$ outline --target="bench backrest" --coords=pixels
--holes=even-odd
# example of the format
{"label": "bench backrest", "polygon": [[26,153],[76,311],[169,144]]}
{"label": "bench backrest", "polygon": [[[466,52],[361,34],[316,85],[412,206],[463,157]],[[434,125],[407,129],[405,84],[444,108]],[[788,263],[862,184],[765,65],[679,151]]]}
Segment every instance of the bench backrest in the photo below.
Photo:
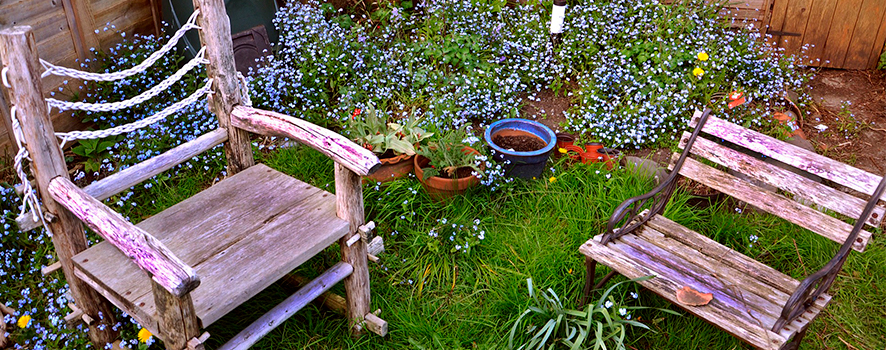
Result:
{"label": "bench backrest", "polygon": [[[852,230],[852,225],[838,219],[840,215],[851,218],[853,223],[860,217],[864,208],[880,181],[881,177],[718,118],[711,116],[703,126],[702,131],[690,150],[691,155],[703,158],[742,175],[737,176],[705,164],[691,157],[687,158],[680,171],[682,175],[766,211],[842,244]],[[877,227],[882,221],[886,209],[880,204],[868,218],[862,218],[869,227]],[[854,250],[863,251],[871,236],[870,232],[862,231],[852,246]],[[686,131],[678,145],[682,149],[688,142],[691,135]],[[689,123],[692,127],[696,126],[702,114],[697,111]],[[778,189],[775,193],[760,184],[767,184]],[[864,197],[859,197],[855,192],[861,193]]]}

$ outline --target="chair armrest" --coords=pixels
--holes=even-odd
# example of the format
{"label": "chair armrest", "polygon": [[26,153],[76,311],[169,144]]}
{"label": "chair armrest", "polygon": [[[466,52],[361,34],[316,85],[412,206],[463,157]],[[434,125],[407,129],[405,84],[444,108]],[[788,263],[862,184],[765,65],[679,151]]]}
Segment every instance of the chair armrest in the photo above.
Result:
{"label": "chair armrest", "polygon": [[846,260],[858,236],[880,199],[886,192],[886,176],[884,176],[875,190],[861,215],[856,222],[851,232],[841,247],[832,259],[823,267],[803,280],[786,303],[779,318],[775,323],[772,330],[776,331],[804,313],[813,302],[829,289]]}
{"label": "chair armrest", "polygon": [[69,210],[92,229],[131,259],[142,269],[149,273],[154,281],[179,299],[200,285],[200,281],[193,269],[178,258],[163,244],[149,233],[125,220],[121,215],[89,195],[66,178],[60,176],[52,179],[49,184],[48,189],[49,193],[56,201]]}
{"label": "chair armrest", "polygon": [[319,151],[361,176],[369,175],[376,171],[381,165],[376,155],[343,136],[339,134],[306,121],[290,116],[274,112],[243,106],[235,106],[232,112],[232,126],[258,134],[288,137],[305,144]]}
{"label": "chair armrest", "polygon": [[[622,203],[617,207],[608,221],[606,230],[601,238],[601,243],[605,244],[612,240],[637,228],[646,222],[653,216],[659,214],[665,207],[675,188],[680,169],[688,156],[693,145],[711,113],[711,109],[706,108],[699,118],[698,123],[673,169],[667,178],[651,191],[642,195],[630,198]],[[653,200],[648,211],[643,209],[649,200]]]}

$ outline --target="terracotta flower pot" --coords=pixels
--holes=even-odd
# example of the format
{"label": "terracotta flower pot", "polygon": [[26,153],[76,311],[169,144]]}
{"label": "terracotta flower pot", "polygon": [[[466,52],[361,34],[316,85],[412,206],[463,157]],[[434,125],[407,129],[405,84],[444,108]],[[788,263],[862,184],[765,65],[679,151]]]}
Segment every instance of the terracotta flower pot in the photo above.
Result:
{"label": "terracotta flower pot", "polygon": [[379,160],[382,165],[377,171],[370,175],[363,177],[363,183],[382,182],[387,182],[404,177],[412,171],[414,167],[413,161],[414,155],[407,155],[403,154],[398,156],[386,158],[380,158]]}
{"label": "terracotta flower pot", "polygon": [[[468,188],[475,186],[479,183],[479,178],[473,175],[466,177],[456,179],[452,179],[435,176],[429,177],[426,181],[424,178],[424,171],[421,169],[428,166],[430,160],[424,156],[416,155],[413,160],[415,173],[421,183],[432,199],[439,201],[443,201],[456,195],[461,194]],[[480,155],[478,151],[470,147],[465,146],[464,153]]]}

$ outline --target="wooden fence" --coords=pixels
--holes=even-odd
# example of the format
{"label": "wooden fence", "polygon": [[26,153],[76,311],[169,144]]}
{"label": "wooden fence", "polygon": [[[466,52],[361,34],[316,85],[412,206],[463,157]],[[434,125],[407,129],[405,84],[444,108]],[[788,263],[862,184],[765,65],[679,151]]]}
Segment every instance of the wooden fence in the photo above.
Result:
{"label": "wooden fence", "polygon": [[886,0],[774,0],[768,33],[772,35],[776,46],[786,49],[785,54],[803,54],[806,58],[805,63],[814,66],[851,69],[870,69],[875,68],[886,41]]}
{"label": "wooden fence", "polygon": [[[159,0],[9,0],[0,2],[0,26],[19,25],[29,25],[33,27],[37,42],[37,50],[41,58],[53,63],[71,67],[79,67],[79,63],[90,56],[90,48],[108,49],[121,40],[119,32],[148,34],[159,32],[162,14]],[[47,95],[51,91],[57,92],[56,97],[72,93],[69,88],[80,84],[71,81],[65,86],[63,77],[51,76],[44,80]],[[80,123],[68,115],[60,114],[56,112],[52,117],[56,130],[65,131],[80,127]],[[6,149],[11,143],[8,135],[9,125],[0,124],[0,150]],[[9,113],[8,103],[0,96],[0,112]]]}

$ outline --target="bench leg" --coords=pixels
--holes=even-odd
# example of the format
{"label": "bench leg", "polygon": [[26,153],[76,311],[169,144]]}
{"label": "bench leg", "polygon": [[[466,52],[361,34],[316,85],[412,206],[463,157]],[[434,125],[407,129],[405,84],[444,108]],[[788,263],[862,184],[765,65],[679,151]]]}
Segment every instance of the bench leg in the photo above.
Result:
{"label": "bench leg", "polygon": [[582,297],[579,303],[579,306],[583,306],[587,304],[590,298],[590,294],[593,289],[595,277],[595,270],[597,262],[590,257],[586,257],[585,262],[586,267],[586,271],[585,284],[583,290]]}
{"label": "bench leg", "polygon": [[590,257],[586,257],[586,278],[582,298],[579,305],[586,305],[589,301],[591,292],[602,287],[606,283],[618,273],[614,269],[607,274],[598,282],[594,285],[595,277],[595,270],[597,262]]}
{"label": "bench leg", "polygon": [[798,350],[801,342],[806,334],[807,330],[808,330],[808,326],[795,335],[791,341],[782,346],[781,350]]}

